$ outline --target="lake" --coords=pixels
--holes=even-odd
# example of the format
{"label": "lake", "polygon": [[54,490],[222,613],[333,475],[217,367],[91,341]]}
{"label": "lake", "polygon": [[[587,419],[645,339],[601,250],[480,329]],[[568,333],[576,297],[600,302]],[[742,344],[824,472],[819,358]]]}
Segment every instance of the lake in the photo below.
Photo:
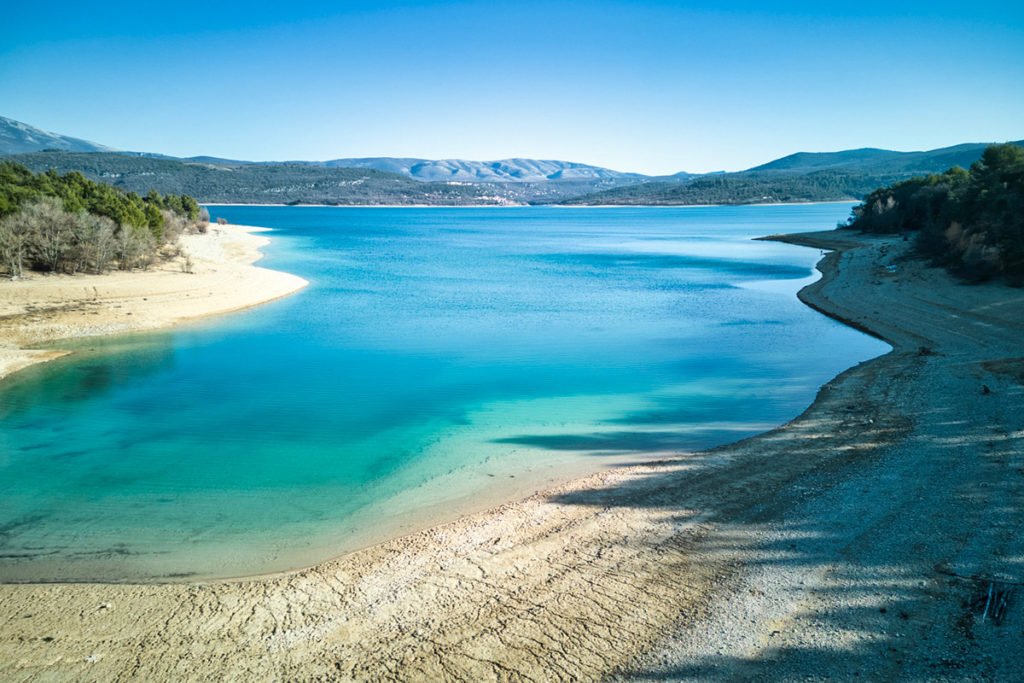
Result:
{"label": "lake", "polygon": [[829,229],[850,213],[850,203],[792,206],[649,208],[433,208],[210,207],[213,217],[275,229],[261,265],[299,274],[312,284],[294,296],[246,311],[158,333],[71,342],[75,355],[20,372],[0,385],[0,580],[152,581],[243,576],[297,568],[608,466],[701,449],[756,434],[793,418],[809,405],[820,385],[847,367],[885,352],[888,346],[815,313],[795,299],[796,290],[814,279],[819,251],[752,239],[765,234]]}

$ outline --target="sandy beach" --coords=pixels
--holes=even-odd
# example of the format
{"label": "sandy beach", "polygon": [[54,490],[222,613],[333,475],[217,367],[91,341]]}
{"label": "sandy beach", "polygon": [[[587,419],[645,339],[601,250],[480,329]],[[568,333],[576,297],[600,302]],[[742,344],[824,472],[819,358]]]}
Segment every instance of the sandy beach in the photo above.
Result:
{"label": "sandy beach", "polygon": [[192,259],[192,273],[183,272],[183,257],[156,264],[147,271],[113,272],[103,275],[51,275],[32,273],[22,280],[0,282],[0,379],[30,365],[65,355],[62,351],[35,347],[65,339],[158,329],[194,319],[242,309],[288,295],[309,283],[296,276],[251,265],[261,257],[259,249],[270,241],[259,233],[267,229],[254,227],[212,224],[206,234],[184,235],[181,239],[182,250]]}
{"label": "sandy beach", "polygon": [[[1024,670],[1024,618],[1014,596],[1002,624],[982,619],[982,604],[993,579],[1019,591],[1024,575],[1024,325],[1024,289],[960,285],[944,272],[904,258],[911,244],[895,238],[867,238],[839,231],[784,238],[809,247],[834,250],[819,264],[824,276],[799,294],[808,305],[888,341],[894,351],[845,372],[822,387],[816,400],[799,418],[771,432],[711,451],[603,472],[498,508],[282,576],[197,584],[151,585],[0,585],[0,679],[6,681],[443,680],[818,680],[823,679],[1010,680]],[[83,302],[63,312],[60,287],[82,287],[70,278],[55,290],[38,323],[28,293],[2,302],[8,370],[33,359],[17,348],[73,334],[85,322],[86,334],[148,328],[188,318],[168,292],[102,289],[103,314],[93,315]],[[166,279],[211,278],[211,285],[190,289],[199,300],[227,277],[241,297],[254,294],[244,276],[254,250],[224,246],[222,261],[212,256],[196,276],[167,272]],[[141,304],[126,323],[113,304],[139,298],[166,297],[161,316]],[[279,297],[302,283],[282,278],[275,287]],[[257,302],[217,300],[223,311]]]}

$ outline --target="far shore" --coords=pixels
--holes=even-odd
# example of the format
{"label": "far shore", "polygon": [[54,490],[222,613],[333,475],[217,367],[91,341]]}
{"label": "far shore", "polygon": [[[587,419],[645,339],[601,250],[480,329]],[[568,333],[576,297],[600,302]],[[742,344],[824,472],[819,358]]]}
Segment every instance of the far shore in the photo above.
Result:
{"label": "far shore", "polygon": [[383,209],[404,208],[472,209],[487,208],[553,208],[576,209],[599,208],[701,208],[730,206],[734,207],[749,206],[761,207],[780,206],[799,206],[833,204],[855,204],[859,200],[851,199],[810,202],[775,202],[740,204],[599,204],[577,205],[549,204],[525,204],[521,203],[499,204],[457,205],[413,204],[324,204],[256,203],[218,203],[202,202],[203,206],[211,207],[248,206],[260,207],[327,208],[379,208]]}
{"label": "far shore", "polygon": [[309,283],[297,276],[252,265],[263,255],[258,250],[270,240],[256,234],[268,228],[211,224],[207,233],[182,236],[182,249],[192,260],[191,272],[185,272],[183,256],[154,264],[149,270],[126,272],[115,271],[102,275],[58,275],[31,273],[16,281],[0,281],[0,379],[29,366],[66,355],[65,351],[52,348],[55,342],[66,339],[160,329],[186,321],[247,308],[291,294]]}
{"label": "far shore", "polygon": [[830,252],[819,265],[824,277],[799,292],[806,304],[890,342],[892,352],[852,368],[827,383],[804,414],[776,430],[710,451],[601,472],[511,503],[284,575],[229,581],[156,585],[0,585],[0,678],[7,680],[640,680],[1012,680],[1024,669],[1024,619],[1013,601],[1002,627],[980,615],[986,592],[1024,583],[1024,411],[1024,292],[995,284],[969,287],[907,255],[911,245],[900,239],[834,231],[777,238]]}

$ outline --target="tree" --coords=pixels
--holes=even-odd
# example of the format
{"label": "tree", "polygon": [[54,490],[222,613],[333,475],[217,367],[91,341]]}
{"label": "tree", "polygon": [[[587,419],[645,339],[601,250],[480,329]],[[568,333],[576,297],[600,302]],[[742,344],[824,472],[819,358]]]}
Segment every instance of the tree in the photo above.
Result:
{"label": "tree", "polygon": [[1024,150],[1015,144],[989,146],[969,170],[955,167],[944,173],[915,178],[874,190],[854,211],[848,226],[868,232],[885,233],[916,231],[918,250],[938,265],[946,266],[968,280],[979,281],[1002,276],[1011,284],[1024,285]]}
{"label": "tree", "polygon": [[27,205],[18,216],[25,224],[30,236],[31,255],[35,263],[53,272],[60,271],[74,244],[74,215],[65,211],[61,201],[52,197],[42,197]]}
{"label": "tree", "polygon": [[74,273],[85,270],[97,273],[105,272],[116,258],[121,269],[144,268],[151,264],[160,246],[189,230],[200,229],[203,212],[196,201],[186,195],[163,195],[151,190],[144,199],[134,192],[126,192],[107,184],[92,181],[76,171],[61,175],[53,170],[35,174],[18,164],[0,160],[0,269],[17,278],[27,268]]}
{"label": "tree", "polygon": [[147,268],[152,262],[157,245],[151,233],[145,228],[133,226],[122,226],[116,238],[115,251],[121,270],[131,270],[137,268]]}
{"label": "tree", "polygon": [[191,221],[196,222],[202,220],[201,212],[201,208],[197,201],[193,197],[186,195],[180,195],[181,203],[184,210],[184,215]]}
{"label": "tree", "polygon": [[0,264],[5,268],[11,279],[17,279],[22,275],[29,250],[29,233],[23,220],[16,216],[7,216],[0,219]]}
{"label": "tree", "polygon": [[165,220],[162,212],[158,206],[152,203],[146,203],[144,206],[144,211],[146,218],[146,224],[155,239],[158,243],[163,241],[164,234]]}
{"label": "tree", "polygon": [[96,274],[101,274],[105,273],[114,257],[116,246],[116,224],[108,218],[84,213],[78,215],[78,221],[81,249],[83,257],[83,267]]}

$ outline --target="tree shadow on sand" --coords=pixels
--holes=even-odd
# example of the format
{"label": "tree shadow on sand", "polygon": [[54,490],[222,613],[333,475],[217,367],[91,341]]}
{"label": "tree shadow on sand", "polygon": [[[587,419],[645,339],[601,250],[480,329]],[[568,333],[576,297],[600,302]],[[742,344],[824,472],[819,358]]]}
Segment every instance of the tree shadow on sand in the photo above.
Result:
{"label": "tree shadow on sand", "polygon": [[[910,382],[929,370],[921,359],[907,353],[841,376],[822,389],[822,400],[789,426],[739,443],[611,474],[603,487],[574,487],[549,497],[553,503],[602,509],[644,509],[681,539],[697,524],[703,533],[686,548],[696,561],[716,563],[722,570],[716,587],[679,603],[680,619],[663,631],[660,645],[618,673],[621,680],[797,679],[1010,680],[1024,671],[1024,609],[1014,606],[1013,587],[1024,588],[1024,547],[1018,531],[1024,524],[1024,390],[1011,376],[984,375],[992,395],[952,402],[924,389],[942,385],[941,375]],[[530,438],[531,446],[604,452],[672,450],[679,442],[671,433],[624,431],[605,435]],[[983,615],[986,591],[993,585],[1011,590],[1009,608],[1000,626]],[[978,365],[962,365],[952,371],[979,377]]]}

